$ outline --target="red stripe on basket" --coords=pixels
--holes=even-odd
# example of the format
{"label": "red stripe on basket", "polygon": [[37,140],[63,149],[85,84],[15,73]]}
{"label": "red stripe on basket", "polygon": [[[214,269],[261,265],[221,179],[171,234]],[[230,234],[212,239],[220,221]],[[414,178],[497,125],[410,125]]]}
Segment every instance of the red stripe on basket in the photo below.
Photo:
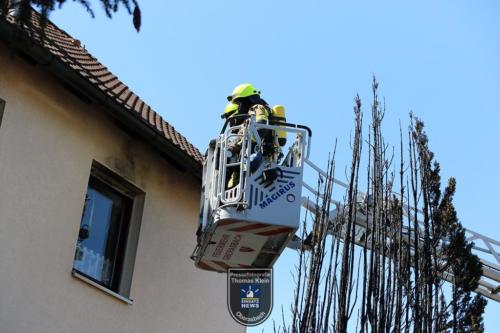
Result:
{"label": "red stripe on basket", "polygon": [[228,220],[226,220],[217,222],[217,226],[222,226],[235,223],[238,221],[231,219]]}
{"label": "red stripe on basket", "polygon": [[229,268],[230,268],[232,267],[223,262],[219,261],[212,261],[212,262],[226,270]]}
{"label": "red stripe on basket", "polygon": [[251,252],[255,252],[255,250],[251,248],[245,246],[241,246],[243,247],[240,247],[239,251],[242,252],[246,253]]}
{"label": "red stripe on basket", "polygon": [[201,261],[198,262],[198,267],[199,267],[206,270],[215,271],[214,268],[205,263]]}
{"label": "red stripe on basket", "polygon": [[291,228],[283,227],[284,228],[279,228],[264,232],[258,233],[257,233],[258,235],[269,236],[278,234],[287,233],[291,231],[292,230]]}
{"label": "red stripe on basket", "polygon": [[229,229],[230,231],[239,232],[249,231],[250,230],[262,228],[269,226],[268,224],[257,223],[246,226]]}

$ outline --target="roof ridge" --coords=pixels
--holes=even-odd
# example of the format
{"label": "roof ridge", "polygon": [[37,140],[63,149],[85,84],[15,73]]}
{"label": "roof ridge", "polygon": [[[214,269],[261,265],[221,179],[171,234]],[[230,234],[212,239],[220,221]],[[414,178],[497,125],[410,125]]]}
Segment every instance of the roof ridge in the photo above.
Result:
{"label": "roof ridge", "polygon": [[[201,163],[203,158],[199,150],[191,143],[147,103],[131,89],[85,48],[80,41],[48,19],[45,28],[45,38],[41,44],[41,35],[40,14],[33,9],[31,27],[23,26],[30,34],[31,39],[47,51],[54,57],[60,60],[93,86],[98,89],[111,98],[125,110],[132,113],[139,119],[159,134],[166,140],[173,144],[197,162]],[[145,116],[143,109],[147,110]],[[166,133],[165,127],[170,133]],[[102,79],[105,77],[109,78],[106,80]],[[10,24],[14,23],[9,20]]]}

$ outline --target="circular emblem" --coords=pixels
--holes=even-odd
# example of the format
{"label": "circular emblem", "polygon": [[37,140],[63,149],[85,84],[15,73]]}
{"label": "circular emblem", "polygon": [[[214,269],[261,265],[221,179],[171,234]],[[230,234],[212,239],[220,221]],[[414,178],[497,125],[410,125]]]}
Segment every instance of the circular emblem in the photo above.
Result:
{"label": "circular emblem", "polygon": [[288,194],[286,198],[288,202],[294,202],[295,200],[295,195],[291,194]]}

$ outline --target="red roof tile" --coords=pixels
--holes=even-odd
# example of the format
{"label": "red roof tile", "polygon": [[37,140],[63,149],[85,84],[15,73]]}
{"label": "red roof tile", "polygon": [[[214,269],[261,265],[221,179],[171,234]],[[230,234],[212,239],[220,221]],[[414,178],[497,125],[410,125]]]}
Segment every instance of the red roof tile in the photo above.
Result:
{"label": "red roof tile", "polygon": [[[49,21],[45,30],[45,38],[43,47],[47,50],[55,57],[65,63],[87,80],[94,86],[112,98],[128,112],[132,112],[143,122],[167,140],[176,146],[191,158],[200,163],[202,162],[202,156],[199,150],[195,147],[170,124],[166,121],[122,82],[83,47],[80,42]],[[40,42],[40,30],[38,14],[34,13],[33,18],[33,28],[25,27],[31,32],[33,40]]]}

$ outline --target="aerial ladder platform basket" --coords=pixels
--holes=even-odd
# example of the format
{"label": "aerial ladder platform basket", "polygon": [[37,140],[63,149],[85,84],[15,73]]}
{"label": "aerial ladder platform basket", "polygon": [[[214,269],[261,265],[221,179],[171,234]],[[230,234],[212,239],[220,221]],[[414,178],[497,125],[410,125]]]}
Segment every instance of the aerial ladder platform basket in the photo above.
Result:
{"label": "aerial ladder platform basket", "polygon": [[[303,179],[304,163],[308,157],[310,149],[311,131],[305,126],[281,122],[257,123],[254,116],[242,115],[228,118],[218,138],[210,142],[204,162],[197,246],[191,256],[198,268],[225,273],[228,268],[268,268],[272,266],[294,235],[300,224],[301,194]],[[283,138],[285,133],[288,138],[289,145],[281,148],[277,138]],[[236,118],[241,118],[238,125],[231,125]],[[273,147],[269,154],[269,146]]]}

